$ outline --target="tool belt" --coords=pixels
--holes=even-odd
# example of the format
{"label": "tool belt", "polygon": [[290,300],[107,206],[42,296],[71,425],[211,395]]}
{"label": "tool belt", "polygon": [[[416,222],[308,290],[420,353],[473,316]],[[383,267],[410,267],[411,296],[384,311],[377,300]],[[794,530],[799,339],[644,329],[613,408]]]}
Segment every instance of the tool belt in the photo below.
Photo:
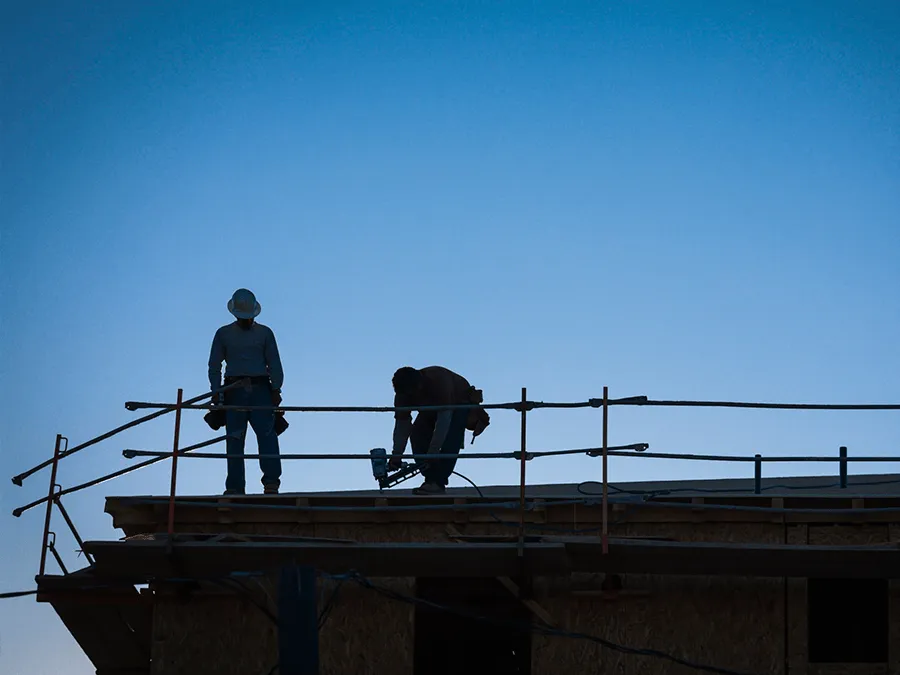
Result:
{"label": "tool belt", "polygon": [[[204,420],[210,428],[216,431],[226,424],[226,410],[213,408],[204,416]],[[266,376],[226,376],[224,379],[224,385],[226,386],[242,380],[249,380],[250,385],[263,385],[271,387],[270,377]],[[275,413],[274,427],[276,434],[280,436],[289,426],[283,411]],[[228,398],[228,391],[223,395]]]}
{"label": "tool belt", "polygon": [[270,385],[270,378],[267,376],[226,376],[224,379],[224,385],[226,386],[244,380],[249,380],[251,385]]}
{"label": "tool belt", "polygon": [[[487,411],[482,408],[472,408],[469,412],[465,428],[473,432],[472,444],[474,439],[482,433],[490,425],[490,417]],[[483,403],[483,391],[471,385],[468,392],[468,403],[477,404]]]}

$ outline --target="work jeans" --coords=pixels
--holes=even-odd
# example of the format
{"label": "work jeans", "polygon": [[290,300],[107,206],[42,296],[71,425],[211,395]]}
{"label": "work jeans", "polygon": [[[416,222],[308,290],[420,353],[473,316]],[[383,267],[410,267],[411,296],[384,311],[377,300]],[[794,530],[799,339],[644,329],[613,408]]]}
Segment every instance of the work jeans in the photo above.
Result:
{"label": "work jeans", "polygon": [[[466,424],[469,412],[467,409],[454,410],[447,435],[438,453],[433,453],[436,458],[443,454],[458,454],[464,446]],[[436,415],[419,413],[412,427],[410,435],[410,444],[414,455],[426,454],[432,438],[436,422]],[[446,486],[457,462],[457,457],[442,459],[414,460],[425,480],[439,485]]]}
{"label": "work jeans", "polygon": [[[259,463],[263,474],[262,481],[263,485],[280,483],[281,468],[278,437],[274,429],[275,415],[270,386],[263,384],[254,384],[247,387],[237,387],[225,392],[225,404],[231,406],[265,406],[273,409],[246,411],[226,410],[226,443],[228,455],[243,455],[248,424],[253,428],[258,442]],[[244,457],[228,457],[227,464],[226,491],[245,492],[245,472]]]}

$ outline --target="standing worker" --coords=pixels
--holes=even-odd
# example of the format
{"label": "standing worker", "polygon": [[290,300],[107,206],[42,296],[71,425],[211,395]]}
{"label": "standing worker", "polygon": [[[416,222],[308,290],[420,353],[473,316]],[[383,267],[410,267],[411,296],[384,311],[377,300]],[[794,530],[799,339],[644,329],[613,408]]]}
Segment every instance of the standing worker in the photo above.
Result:
{"label": "standing worker", "polygon": [[[282,400],[281,391],[284,375],[274,334],[270,328],[254,321],[262,309],[251,291],[242,288],[236,291],[226,307],[237,320],[218,329],[213,338],[209,361],[209,380],[212,391],[221,388],[222,362],[226,361],[225,386],[247,377],[250,384],[223,392],[226,406],[243,406],[278,407]],[[275,427],[276,418],[274,408],[250,411],[226,410],[226,437],[227,455],[237,455],[227,459],[226,495],[245,494],[245,469],[243,456],[248,422],[252,427],[257,437],[264,494],[277,494],[280,486],[281,468],[278,438]],[[221,393],[213,396],[213,403],[219,405]]]}
{"label": "standing worker", "polygon": [[[409,440],[414,455],[435,454],[458,454],[463,447],[467,428],[474,432],[473,441],[490,423],[489,414],[481,408],[418,412],[414,423],[410,411],[395,411],[392,457],[389,464],[391,470],[400,468],[402,456]],[[469,384],[465,378],[446,368],[437,365],[419,369],[403,367],[395,372],[392,381],[395,393],[394,407],[409,407],[478,404],[483,402],[482,392]],[[413,490],[415,494],[443,494],[458,458],[452,458],[415,461],[425,479],[422,486]]]}

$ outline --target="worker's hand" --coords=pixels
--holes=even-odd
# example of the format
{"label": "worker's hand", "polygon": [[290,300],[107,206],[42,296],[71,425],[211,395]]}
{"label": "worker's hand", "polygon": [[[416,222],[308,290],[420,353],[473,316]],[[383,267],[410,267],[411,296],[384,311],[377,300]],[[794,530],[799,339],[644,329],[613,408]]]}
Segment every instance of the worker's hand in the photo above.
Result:
{"label": "worker's hand", "polygon": [[402,468],[402,457],[399,455],[393,455],[388,462],[388,466],[389,470],[396,471]]}
{"label": "worker's hand", "polygon": [[217,393],[212,396],[211,401],[211,405],[216,406],[221,405],[222,401],[221,400],[222,395],[219,393]]}
{"label": "worker's hand", "polygon": [[273,390],[271,397],[272,402],[273,406],[277,407],[281,405],[282,401],[282,397],[280,392],[274,392]]}

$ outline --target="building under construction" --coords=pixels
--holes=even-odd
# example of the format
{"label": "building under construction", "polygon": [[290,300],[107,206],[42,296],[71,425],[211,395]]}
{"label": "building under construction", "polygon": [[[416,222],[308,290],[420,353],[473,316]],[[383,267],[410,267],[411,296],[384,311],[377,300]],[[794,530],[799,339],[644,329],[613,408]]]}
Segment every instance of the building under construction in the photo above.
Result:
{"label": "building under construction", "polygon": [[[49,496],[15,511],[45,506],[45,533],[36,599],[51,604],[101,675],[248,674],[355,674],[532,673],[900,673],[900,475],[849,475],[852,462],[891,461],[885,457],[852,457],[844,447],[832,456],[789,458],[793,461],[828,462],[833,470],[818,478],[765,478],[762,467],[786,458],[760,456],[718,458],[748,465],[747,479],[656,483],[610,483],[605,471],[608,456],[663,457],[703,462],[711,457],[647,452],[644,444],[612,448],[606,442],[608,409],[617,405],[720,405],[760,408],[760,404],[597,399],[581,403],[552,404],[526,401],[484,407],[516,409],[522,417],[521,449],[495,455],[520,463],[522,478],[518,486],[452,489],[442,496],[418,496],[397,488],[367,491],[245,496],[186,496],[177,487],[177,459],[187,453],[221,456],[179,446],[178,427],[183,409],[203,408],[203,396],[174,404],[130,404],[160,409],[98,439],[174,410],[176,429],[172,453],[130,451],[130,457],[150,456],[132,468],[171,460],[172,482],[169,495],[107,497],[106,510],[124,537],[109,541],[82,541],[62,504],[63,495],[106,479],[64,489],[57,484],[59,461],[99,440],[68,449],[59,437],[54,458],[13,479],[18,483],[42,468],[51,469]],[[537,408],[602,407],[605,437],[599,448],[538,452],[527,449],[524,418]],[[602,480],[571,485],[528,485],[526,463],[542,456],[577,453],[597,455]],[[71,529],[90,564],[69,573],[58,553],[50,526],[54,506]],[[48,554],[62,566],[62,575],[46,572]],[[784,406],[895,409],[900,406]]]}

